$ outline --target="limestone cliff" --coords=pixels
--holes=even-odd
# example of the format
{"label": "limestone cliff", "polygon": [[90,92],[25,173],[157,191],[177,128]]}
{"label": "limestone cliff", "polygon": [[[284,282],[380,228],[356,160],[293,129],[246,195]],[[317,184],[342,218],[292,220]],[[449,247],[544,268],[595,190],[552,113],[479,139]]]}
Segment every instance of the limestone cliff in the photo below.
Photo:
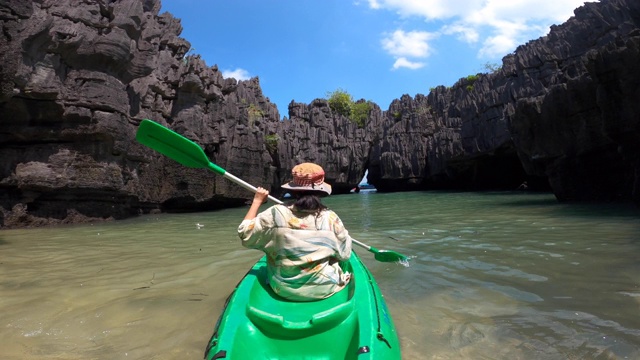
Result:
{"label": "limestone cliff", "polygon": [[640,165],[638,140],[640,136],[640,53],[640,2],[633,0],[604,0],[598,3],[588,3],[576,10],[575,15],[564,24],[552,27],[548,35],[521,46],[503,59],[502,67],[493,73],[472,75],[461,79],[450,88],[440,86],[432,90],[428,96],[402,97],[391,104],[382,124],[382,134],[372,146],[368,181],[383,190],[450,188],[482,189],[497,188],[514,189],[527,178],[540,188],[546,182],[559,200],[633,200],[640,204]]}
{"label": "limestone cliff", "polygon": [[0,40],[0,156],[3,160],[0,169],[0,227],[30,226],[121,218],[153,211],[198,211],[242,205],[252,195],[240,187],[206,170],[185,168],[172,160],[140,145],[134,139],[138,124],[145,118],[154,120],[190,138],[202,146],[211,160],[247,182],[276,189],[279,183],[287,180],[294,161],[305,159],[323,164],[338,193],[345,192],[357,184],[365,170],[368,152],[366,134],[342,117],[333,118],[325,101],[291,105],[291,120],[281,119],[278,110],[262,93],[258,78],[240,82],[224,78],[216,66],[208,66],[198,55],[190,54],[190,43],[182,38],[180,21],[168,13],[160,14],[160,0],[80,1],[6,1],[0,1],[0,24],[3,30]]}

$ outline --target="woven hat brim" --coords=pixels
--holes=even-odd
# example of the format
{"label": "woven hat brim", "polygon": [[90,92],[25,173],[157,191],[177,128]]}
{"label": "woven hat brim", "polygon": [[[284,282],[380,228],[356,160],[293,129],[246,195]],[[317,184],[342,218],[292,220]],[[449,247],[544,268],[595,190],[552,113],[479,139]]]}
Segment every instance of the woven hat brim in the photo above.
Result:
{"label": "woven hat brim", "polygon": [[323,182],[322,184],[318,185],[297,185],[292,183],[294,182],[290,182],[280,186],[285,189],[296,191],[316,191],[323,192],[330,196],[332,189],[329,184]]}

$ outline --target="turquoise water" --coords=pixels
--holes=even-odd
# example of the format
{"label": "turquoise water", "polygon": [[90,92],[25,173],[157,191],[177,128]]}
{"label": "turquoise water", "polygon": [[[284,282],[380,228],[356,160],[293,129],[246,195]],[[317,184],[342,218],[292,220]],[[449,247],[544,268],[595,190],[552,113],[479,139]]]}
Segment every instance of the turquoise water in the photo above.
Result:
{"label": "turquoise water", "polygon": [[[411,257],[410,266],[376,262],[371,255],[360,249],[359,253],[379,283],[399,332],[404,359],[640,359],[640,211],[620,205],[558,204],[552,195],[513,192],[471,193],[424,192],[393,194],[363,193],[329,197],[325,202],[339,214],[354,238],[378,248],[398,251]],[[209,213],[151,215],[119,222],[41,229],[0,231],[0,352],[3,359],[200,359],[226,297],[261,253],[241,248],[234,232],[247,209],[231,209]]]}

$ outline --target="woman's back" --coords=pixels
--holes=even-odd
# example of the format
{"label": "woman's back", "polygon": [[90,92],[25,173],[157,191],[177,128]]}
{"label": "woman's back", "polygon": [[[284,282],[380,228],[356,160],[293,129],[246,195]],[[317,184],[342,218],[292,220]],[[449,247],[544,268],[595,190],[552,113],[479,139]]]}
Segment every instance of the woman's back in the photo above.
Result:
{"label": "woman's back", "polygon": [[263,250],[267,256],[270,284],[276,293],[284,297],[294,299],[314,299],[327,297],[343,288],[349,277],[341,270],[338,261],[348,260],[351,252],[350,239],[338,216],[332,210],[324,210],[317,214],[298,211],[282,205],[276,205],[259,214],[253,221],[241,224],[239,232],[243,245],[250,248]]}
{"label": "woman's back", "polygon": [[267,256],[267,267],[271,288],[279,295],[292,300],[309,300],[325,298],[343,289],[350,279],[350,275],[339,266],[339,262],[348,260],[351,254],[351,239],[338,216],[321,203],[320,197],[331,195],[331,186],[324,182],[324,170],[319,165],[311,163],[301,163],[292,169],[293,180],[281,186],[295,197],[295,203],[289,206],[276,205],[258,214],[259,206],[267,199],[268,191],[262,188],[257,189],[252,204],[238,230],[243,246],[264,251]]}

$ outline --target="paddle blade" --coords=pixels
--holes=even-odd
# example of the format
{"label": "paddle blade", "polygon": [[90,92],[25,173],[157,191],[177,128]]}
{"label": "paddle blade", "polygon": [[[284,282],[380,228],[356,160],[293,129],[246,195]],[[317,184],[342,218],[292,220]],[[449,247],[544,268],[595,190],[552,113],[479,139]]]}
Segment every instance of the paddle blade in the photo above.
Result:
{"label": "paddle blade", "polygon": [[[176,161],[185,166],[195,168],[211,168],[209,160],[204,151],[199,145],[183,136],[153,121],[145,119],[141,123],[136,134],[136,138],[138,142],[155,150]],[[224,170],[216,166],[214,170],[224,176]]]}
{"label": "paddle blade", "polygon": [[383,262],[399,262],[403,263],[408,262],[409,259],[405,255],[398,253],[394,251],[386,250],[377,250],[376,248],[377,251],[373,253],[375,254],[374,258],[378,261]]}

